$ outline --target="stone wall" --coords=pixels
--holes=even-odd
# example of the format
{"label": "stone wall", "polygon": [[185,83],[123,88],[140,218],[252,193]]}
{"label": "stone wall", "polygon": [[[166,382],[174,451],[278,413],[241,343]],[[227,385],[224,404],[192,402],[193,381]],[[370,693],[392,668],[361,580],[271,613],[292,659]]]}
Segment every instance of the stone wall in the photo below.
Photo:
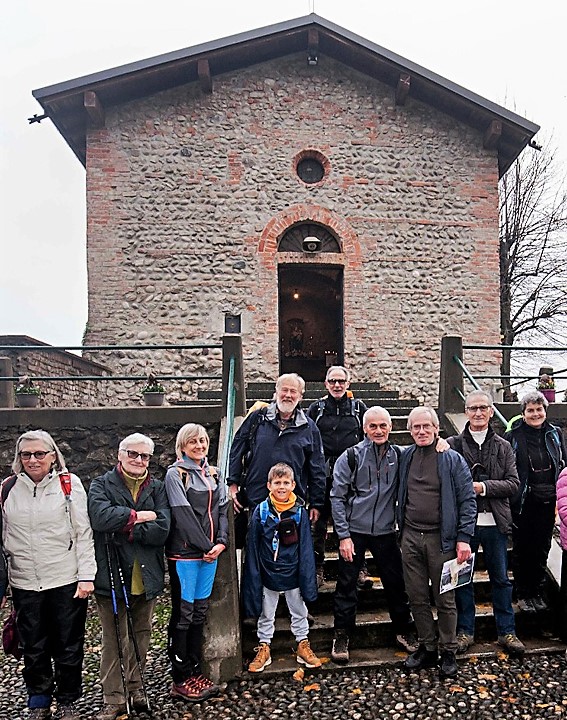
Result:
{"label": "stone wall", "polygon": [[[308,66],[303,53],[214,78],[213,93],[205,96],[196,83],[108,110],[104,129],[90,129],[87,142],[89,317],[88,344],[168,341],[173,343],[216,338],[222,334],[225,313],[242,315],[246,380],[269,380],[278,375],[279,347],[277,276],[278,263],[339,263],[344,269],[345,360],[356,380],[376,382],[433,403],[437,394],[441,335],[461,333],[465,342],[499,343],[498,176],[496,151],[484,150],[481,133],[410,97],[403,107],[396,106],[392,89],[320,54],[317,66]],[[278,240],[289,226],[310,219],[330,227],[341,242],[341,254],[322,253],[315,258],[299,253],[277,253]],[[322,182],[308,186],[296,176],[294,158],[308,148],[327,158],[329,173]],[[475,354],[470,359],[473,373],[496,374],[498,354]],[[135,359],[98,352],[93,359],[126,372]],[[181,368],[180,356],[164,353],[151,361],[157,373]],[[213,355],[197,354],[190,359],[197,371],[211,372]],[[197,390],[194,382],[176,390],[179,397],[191,397]],[[118,393],[109,403],[124,401]]]}
{"label": "stone wall", "polygon": [[163,478],[168,467],[175,459],[175,438],[178,430],[185,422],[198,422],[206,427],[211,439],[209,458],[213,464],[217,462],[220,422],[220,407],[204,406],[200,408],[125,408],[86,410],[63,409],[59,410],[38,409],[32,410],[0,410],[0,469],[3,478],[10,475],[16,441],[20,434],[26,431],[40,428],[49,432],[61,450],[70,471],[78,475],[87,487],[93,478],[113,467],[116,463],[119,441],[133,432],[143,432],[155,441],[155,452],[150,464],[150,470],[156,477]]}

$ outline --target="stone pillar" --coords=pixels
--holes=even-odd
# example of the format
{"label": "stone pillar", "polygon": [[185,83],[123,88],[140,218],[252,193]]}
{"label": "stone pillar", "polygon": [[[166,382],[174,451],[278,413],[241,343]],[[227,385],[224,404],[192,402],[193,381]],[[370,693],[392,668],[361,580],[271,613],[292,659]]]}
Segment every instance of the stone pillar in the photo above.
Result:
{"label": "stone pillar", "polygon": [[439,389],[439,401],[438,406],[440,417],[447,413],[462,413],[464,410],[463,400],[458,391],[464,393],[464,386],[463,373],[461,367],[455,362],[455,358],[463,359],[462,340],[462,336],[445,336],[442,338]]}
{"label": "stone pillar", "polygon": [[[9,380],[0,381],[0,407],[5,408],[14,408],[14,391],[13,382]],[[0,377],[13,377],[13,371],[11,359],[8,357],[0,357]]]}

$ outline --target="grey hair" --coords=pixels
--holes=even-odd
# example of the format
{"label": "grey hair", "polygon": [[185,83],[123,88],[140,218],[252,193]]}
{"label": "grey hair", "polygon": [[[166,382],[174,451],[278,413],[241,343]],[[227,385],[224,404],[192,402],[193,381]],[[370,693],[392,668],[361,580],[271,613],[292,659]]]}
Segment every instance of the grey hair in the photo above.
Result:
{"label": "grey hair", "polygon": [[438,416],[436,412],[432,407],[426,406],[420,406],[412,409],[409,414],[407,423],[407,427],[411,432],[413,417],[420,412],[424,412],[429,413],[432,424],[437,428],[439,428],[439,420]]}
{"label": "grey hair", "polygon": [[337,365],[333,365],[328,368],[328,369],[326,373],[325,380],[327,381],[331,372],[337,371],[341,371],[345,374],[346,380],[348,383],[350,380],[350,372],[343,366]]}
{"label": "grey hair", "polygon": [[534,404],[541,405],[545,408],[547,408],[549,404],[547,398],[540,392],[535,390],[527,393],[521,398],[520,405],[521,413],[523,414],[528,404]]}
{"label": "grey hair", "polygon": [[153,440],[147,436],[140,433],[133,433],[122,440],[119,445],[119,450],[125,451],[126,450],[133,445],[142,444],[147,445],[149,449],[150,454],[153,454],[154,449],[155,445]]}
{"label": "grey hair", "polygon": [[377,405],[371,407],[366,410],[363,416],[363,429],[369,421],[369,417],[377,412],[383,412],[387,417],[388,421],[392,426],[392,421],[391,416],[388,410],[381,406]]}
{"label": "grey hair", "polygon": [[185,447],[189,440],[202,434],[204,434],[207,440],[207,453],[210,443],[210,439],[206,429],[202,425],[194,423],[187,423],[181,427],[177,434],[175,449],[177,458],[181,459],[183,455],[183,448]]}
{"label": "grey hair", "polygon": [[493,400],[492,395],[488,392],[480,389],[476,389],[467,394],[465,401],[465,407],[468,407],[469,402],[472,398],[482,396],[487,398],[489,406],[493,407]]}
{"label": "grey hair", "polygon": [[66,471],[65,461],[62,454],[54,440],[50,434],[43,430],[32,430],[24,433],[19,437],[16,443],[15,454],[14,460],[12,464],[12,469],[14,473],[18,474],[24,471],[22,462],[19,455],[21,444],[27,441],[31,442],[34,441],[43,443],[47,450],[55,452],[55,460],[53,466],[59,471]]}
{"label": "grey hair", "polygon": [[284,382],[291,382],[295,383],[298,387],[301,394],[303,395],[305,390],[305,381],[299,374],[295,373],[287,373],[279,376],[275,385],[277,391]]}

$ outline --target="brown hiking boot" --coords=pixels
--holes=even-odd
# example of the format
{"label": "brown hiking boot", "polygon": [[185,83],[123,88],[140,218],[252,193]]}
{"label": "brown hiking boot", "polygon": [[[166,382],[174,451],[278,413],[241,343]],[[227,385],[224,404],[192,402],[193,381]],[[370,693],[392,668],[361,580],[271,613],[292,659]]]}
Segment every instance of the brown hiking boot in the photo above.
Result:
{"label": "brown hiking boot", "polygon": [[524,654],[526,649],[524,644],[522,642],[514,633],[510,633],[503,636],[498,636],[498,644],[506,650],[511,654],[520,656]]}
{"label": "brown hiking boot", "polygon": [[171,688],[170,695],[173,697],[178,697],[188,702],[199,702],[209,697],[210,693],[205,688],[200,686],[195,682],[196,678],[194,677],[190,677],[185,682],[178,684],[173,683]]}
{"label": "brown hiking boot", "polygon": [[314,668],[322,666],[322,661],[317,657],[311,648],[308,639],[304,639],[298,643],[296,654],[297,662],[305,665],[309,668]]}
{"label": "brown hiking boot", "polygon": [[248,667],[248,672],[257,673],[263,671],[266,666],[270,665],[272,661],[270,651],[270,645],[266,643],[260,643],[260,645],[255,649],[257,653],[255,657]]}
{"label": "brown hiking boot", "polygon": [[95,720],[115,720],[119,717],[125,715],[126,711],[126,707],[125,704],[114,704],[104,703],[103,708],[95,715]]}

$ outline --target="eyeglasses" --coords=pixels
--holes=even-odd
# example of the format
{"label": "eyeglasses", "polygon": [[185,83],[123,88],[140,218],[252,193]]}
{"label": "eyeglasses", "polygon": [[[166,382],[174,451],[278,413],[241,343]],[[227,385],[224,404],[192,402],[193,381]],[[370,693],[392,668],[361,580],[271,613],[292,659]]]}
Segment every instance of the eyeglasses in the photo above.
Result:
{"label": "eyeglasses", "polygon": [[340,379],[330,378],[326,381],[330,384],[337,384],[342,385],[346,384],[347,380],[345,379]]}
{"label": "eyeglasses", "polygon": [[136,451],[132,450],[122,450],[127,454],[128,458],[134,460],[139,457],[143,462],[148,462],[153,455],[149,453],[140,453]]}
{"label": "eyeglasses", "polygon": [[465,407],[466,411],[471,412],[473,413],[477,411],[486,412],[490,409],[491,406],[485,405],[478,405],[476,406],[471,406]]}
{"label": "eyeglasses", "polygon": [[20,451],[18,454],[21,459],[27,461],[33,457],[38,460],[43,460],[46,456],[55,451],[51,450],[52,451],[37,451],[33,452],[25,451]]}

